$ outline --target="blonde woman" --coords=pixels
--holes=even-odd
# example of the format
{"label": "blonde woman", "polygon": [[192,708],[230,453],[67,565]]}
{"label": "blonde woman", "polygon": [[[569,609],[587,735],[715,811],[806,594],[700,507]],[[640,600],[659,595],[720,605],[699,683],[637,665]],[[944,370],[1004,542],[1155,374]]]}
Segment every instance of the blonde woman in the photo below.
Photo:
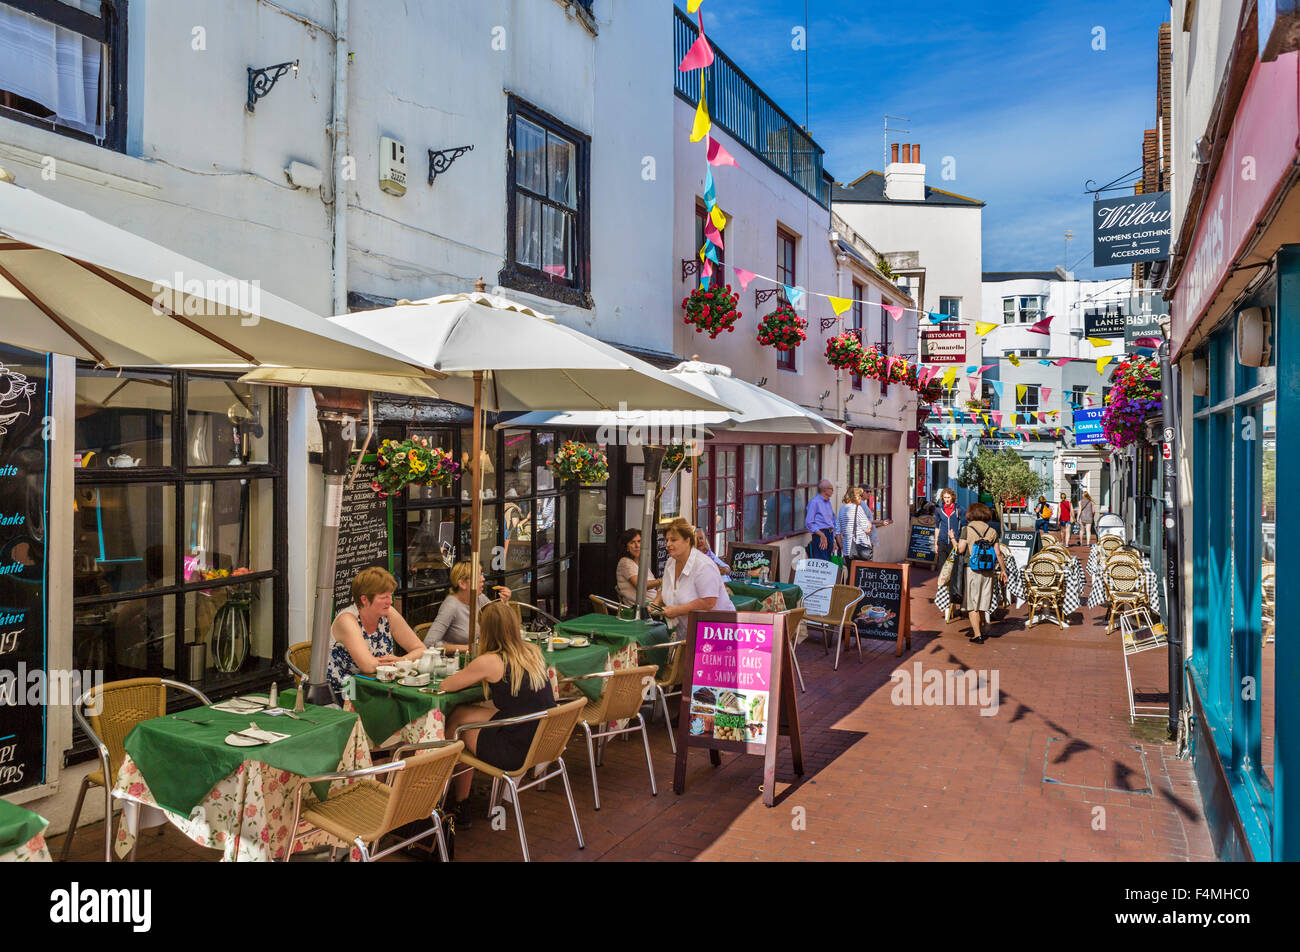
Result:
{"label": "blonde woman", "polygon": [[[442,692],[456,692],[482,682],[489,704],[461,704],[452,710],[445,729],[447,738],[452,738],[459,726],[470,723],[510,718],[549,709],[556,704],[542,652],[538,647],[522,640],[518,618],[504,600],[488,604],[480,613],[482,653],[462,670],[444,680],[441,685]],[[482,760],[504,770],[514,770],[522,766],[536,730],[535,722],[481,731],[467,731],[461,738],[470,752]],[[467,825],[469,811],[461,808],[469,796],[473,771],[467,771],[455,779],[453,794],[456,823],[461,826]]]}
{"label": "blonde woman", "polygon": [[846,561],[860,560],[871,561],[874,549],[872,535],[873,523],[861,504],[866,495],[860,487],[850,487],[845,492],[836,517],[835,534],[836,543]]}
{"label": "blonde woman", "polygon": [[[330,687],[338,694],[342,693],[344,680],[355,674],[373,675],[378,666],[402,660],[414,660],[423,655],[425,648],[410,626],[392,604],[397,582],[391,574],[378,566],[360,570],[351,583],[352,604],[341,611],[332,624],[330,652],[327,663],[327,677]],[[398,653],[399,646],[405,653]]]}
{"label": "blonde woman", "polygon": [[[455,564],[450,571],[450,592],[441,605],[438,613],[423,642],[430,647],[440,646],[464,650],[468,643],[470,593],[469,589],[472,572],[471,561],[465,560]],[[480,611],[491,602],[482,592],[483,578],[480,573],[476,603],[476,610]],[[499,585],[496,590],[501,601],[508,601],[512,592],[507,588]]]}
{"label": "blonde woman", "polygon": [[1087,546],[1091,545],[1091,535],[1093,523],[1095,516],[1095,505],[1089,493],[1085,491],[1080,502],[1077,515],[1077,522],[1083,545]]}

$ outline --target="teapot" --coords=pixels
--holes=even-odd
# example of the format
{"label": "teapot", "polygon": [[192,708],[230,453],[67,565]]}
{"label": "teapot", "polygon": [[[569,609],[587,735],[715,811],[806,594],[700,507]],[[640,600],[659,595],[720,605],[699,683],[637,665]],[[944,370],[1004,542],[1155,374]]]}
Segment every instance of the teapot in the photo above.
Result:
{"label": "teapot", "polygon": [[139,466],[140,462],[140,458],[133,458],[129,454],[123,453],[117,456],[110,456],[107,460],[109,466],[115,468],[131,468]]}

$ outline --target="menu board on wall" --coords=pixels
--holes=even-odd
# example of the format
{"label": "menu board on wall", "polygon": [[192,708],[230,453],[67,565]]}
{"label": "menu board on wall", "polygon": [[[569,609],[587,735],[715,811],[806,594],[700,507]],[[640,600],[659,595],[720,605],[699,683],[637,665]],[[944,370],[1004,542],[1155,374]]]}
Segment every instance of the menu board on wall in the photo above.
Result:
{"label": "menu board on wall", "polygon": [[764,755],[763,803],[770,807],[774,804],[776,755],[779,734],[789,735],[795,773],[803,775],[801,745],[793,676],[782,615],[766,613],[695,612],[690,615],[685,650],[691,663],[685,672],[682,689],[683,709],[678,726],[674,789],[679,794],[684,791],[688,748],[708,747],[715,764],[720,763],[719,750]]}
{"label": "menu board on wall", "polygon": [[764,578],[769,582],[779,582],[780,547],[776,545],[766,545],[733,542],[728,545],[727,563],[731,569],[730,578],[735,581],[756,581]]}
{"label": "menu board on wall", "polygon": [[391,569],[389,553],[389,501],[373,491],[370,484],[378,472],[375,456],[367,456],[350,487],[351,466],[344,480],[336,555],[334,590],[334,615],[352,603],[351,582],[359,570],[372,566]]}
{"label": "menu board on wall", "polygon": [[850,566],[850,583],[864,592],[855,623],[861,636],[896,640],[896,656],[901,655],[905,638],[909,649],[911,645],[909,610],[909,565],[904,564],[855,561]]}
{"label": "menu board on wall", "polygon": [[51,405],[49,356],[0,346],[0,713],[0,796],[46,782],[47,703],[31,703],[29,687],[46,674],[47,642],[46,588],[48,581],[46,551],[49,487],[48,446],[45,429]]}

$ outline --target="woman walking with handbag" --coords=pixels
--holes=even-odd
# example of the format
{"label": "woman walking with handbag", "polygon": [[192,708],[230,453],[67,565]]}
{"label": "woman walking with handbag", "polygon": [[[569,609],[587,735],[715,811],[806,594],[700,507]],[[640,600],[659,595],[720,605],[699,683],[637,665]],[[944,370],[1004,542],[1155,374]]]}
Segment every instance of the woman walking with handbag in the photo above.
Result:
{"label": "woman walking with handbag", "polygon": [[1008,578],[1002,553],[998,545],[999,533],[989,524],[994,518],[993,512],[984,504],[975,502],[966,511],[967,523],[957,543],[957,552],[967,555],[965,570],[965,586],[962,608],[967,611],[971,622],[974,643],[984,644],[983,624],[986,620],[985,616],[991,611],[994,588],[994,570],[998,573],[1004,586]]}
{"label": "woman walking with handbag", "polygon": [[836,520],[835,535],[847,564],[854,560],[871,561],[874,551],[871,538],[873,527],[872,521],[860,505],[863,495],[861,488],[851,487],[845,492]]}
{"label": "woman walking with handbag", "polygon": [[965,516],[957,506],[956,492],[950,488],[944,488],[940,493],[940,507],[934,512],[938,533],[937,543],[938,563],[941,568],[946,562],[965,526]]}
{"label": "woman walking with handbag", "polygon": [[1083,545],[1091,546],[1091,534],[1095,512],[1094,504],[1088,492],[1084,492],[1078,509],[1077,518],[1080,535]]}

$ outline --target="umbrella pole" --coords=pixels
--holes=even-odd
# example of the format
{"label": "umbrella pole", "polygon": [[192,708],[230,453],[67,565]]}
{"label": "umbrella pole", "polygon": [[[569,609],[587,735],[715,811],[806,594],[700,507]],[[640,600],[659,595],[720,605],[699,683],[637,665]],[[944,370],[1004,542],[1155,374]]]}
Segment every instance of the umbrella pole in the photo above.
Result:
{"label": "umbrella pole", "polygon": [[636,605],[638,618],[646,618],[647,589],[649,566],[653,555],[654,521],[660,472],[667,447],[644,445],[643,449],[644,465],[644,486],[645,490],[642,527],[642,542],[638,570]]}
{"label": "umbrella pole", "polygon": [[481,495],[483,438],[482,415],[482,393],[483,371],[473,371],[474,387],[473,446],[471,453],[472,462],[471,499],[471,555],[472,571],[470,583],[470,604],[468,638],[471,659],[477,657],[479,652],[477,619],[480,572],[480,542],[482,511]]}

